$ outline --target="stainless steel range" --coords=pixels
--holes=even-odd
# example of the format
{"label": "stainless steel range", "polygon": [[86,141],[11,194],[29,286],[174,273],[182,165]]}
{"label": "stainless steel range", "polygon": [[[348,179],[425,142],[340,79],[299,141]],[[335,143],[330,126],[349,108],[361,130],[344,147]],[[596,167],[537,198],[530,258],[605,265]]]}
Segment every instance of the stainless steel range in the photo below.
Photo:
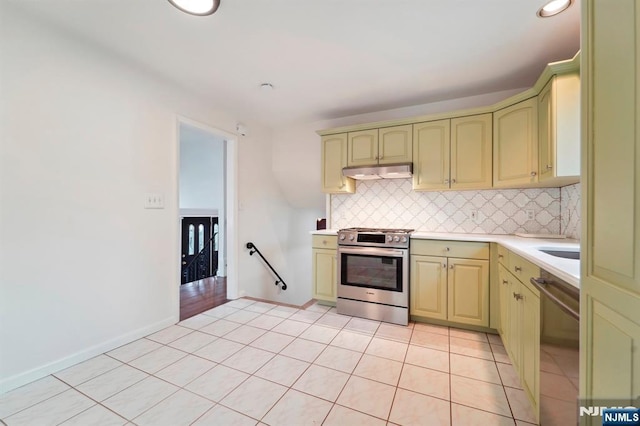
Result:
{"label": "stainless steel range", "polygon": [[408,325],[409,288],[409,245],[411,229],[347,228],[338,231],[338,270],[337,313],[344,314],[404,325]]}

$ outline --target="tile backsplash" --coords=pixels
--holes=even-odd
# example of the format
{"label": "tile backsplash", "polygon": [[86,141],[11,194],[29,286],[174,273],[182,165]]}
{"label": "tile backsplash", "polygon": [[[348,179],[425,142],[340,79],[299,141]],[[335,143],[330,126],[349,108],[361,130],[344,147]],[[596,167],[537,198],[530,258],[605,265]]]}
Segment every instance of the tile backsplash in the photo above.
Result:
{"label": "tile backsplash", "polygon": [[581,239],[581,187],[579,183],[567,186],[561,188],[561,232],[570,238]]}
{"label": "tile backsplash", "polygon": [[[357,181],[356,194],[340,194],[331,196],[331,227],[336,229],[356,226],[371,227],[411,228],[422,231],[443,232],[510,234],[517,232],[558,234],[565,229],[575,233],[571,237],[576,238],[575,230],[579,231],[579,187],[565,190],[558,188],[422,192],[412,191],[412,179],[382,179],[384,180]],[[567,192],[566,210],[572,212],[565,225],[561,218],[561,193]],[[526,210],[532,210],[534,215],[532,220],[527,218]],[[478,213],[477,221],[472,219],[472,210]]]}

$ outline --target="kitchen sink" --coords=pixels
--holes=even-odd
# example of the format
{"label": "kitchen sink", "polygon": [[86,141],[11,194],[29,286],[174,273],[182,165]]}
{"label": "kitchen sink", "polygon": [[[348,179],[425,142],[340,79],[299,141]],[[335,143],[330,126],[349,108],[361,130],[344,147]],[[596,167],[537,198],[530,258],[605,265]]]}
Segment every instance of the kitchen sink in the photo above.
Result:
{"label": "kitchen sink", "polygon": [[540,249],[538,250],[542,252],[550,255],[556,257],[579,260],[580,258],[580,252],[578,251],[567,250],[549,249]]}

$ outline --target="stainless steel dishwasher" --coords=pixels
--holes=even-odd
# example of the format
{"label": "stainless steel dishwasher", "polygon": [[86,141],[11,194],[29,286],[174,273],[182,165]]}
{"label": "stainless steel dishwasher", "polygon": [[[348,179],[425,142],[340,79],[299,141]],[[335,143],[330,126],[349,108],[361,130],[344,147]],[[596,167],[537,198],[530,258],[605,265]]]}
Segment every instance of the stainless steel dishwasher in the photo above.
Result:
{"label": "stainless steel dishwasher", "polygon": [[578,425],[579,354],[579,289],[543,270],[540,277],[533,277],[529,280],[540,292],[540,388],[540,426],[556,425]]}

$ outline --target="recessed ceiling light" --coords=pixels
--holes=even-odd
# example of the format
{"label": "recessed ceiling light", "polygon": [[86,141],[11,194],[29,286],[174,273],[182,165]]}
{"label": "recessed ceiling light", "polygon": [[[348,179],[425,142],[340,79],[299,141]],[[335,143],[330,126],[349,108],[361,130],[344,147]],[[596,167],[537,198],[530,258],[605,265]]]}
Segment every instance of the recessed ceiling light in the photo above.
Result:
{"label": "recessed ceiling light", "polygon": [[174,6],[184,12],[193,15],[200,16],[204,16],[213,14],[218,8],[220,4],[220,0],[167,0]]}
{"label": "recessed ceiling light", "polygon": [[274,89],[273,85],[269,83],[262,83],[260,86],[260,87],[262,90],[263,91],[270,91]]}
{"label": "recessed ceiling light", "polygon": [[568,8],[571,4],[573,0],[551,0],[538,10],[537,16],[542,17],[548,17],[556,15],[562,12]]}

